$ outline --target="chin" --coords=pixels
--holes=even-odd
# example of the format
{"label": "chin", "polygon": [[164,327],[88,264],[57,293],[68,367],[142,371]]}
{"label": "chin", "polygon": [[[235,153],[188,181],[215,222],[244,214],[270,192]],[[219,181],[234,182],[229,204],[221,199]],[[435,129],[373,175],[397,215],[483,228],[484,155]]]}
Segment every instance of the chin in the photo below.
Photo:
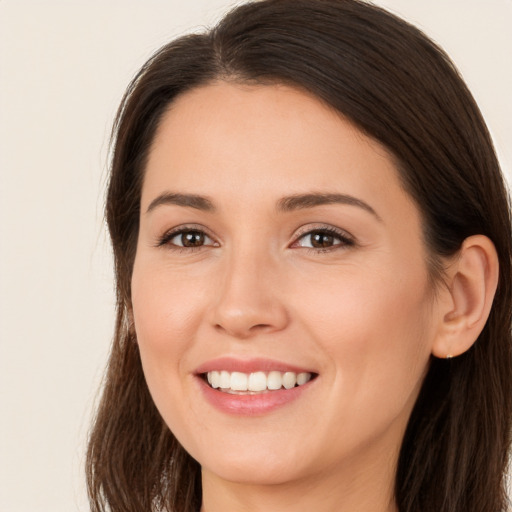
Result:
{"label": "chin", "polygon": [[307,457],[298,445],[283,447],[283,443],[276,443],[271,441],[260,443],[256,442],[252,443],[246,439],[244,444],[238,443],[218,443],[216,449],[212,450],[211,445],[203,447],[189,452],[201,465],[202,470],[215,475],[222,480],[243,484],[260,485],[273,485],[286,483],[301,478],[307,470]]}
{"label": "chin", "polygon": [[259,460],[241,460],[235,457],[234,459],[219,461],[210,465],[201,465],[203,471],[207,471],[214,474],[220,479],[231,482],[241,484],[259,486],[264,486],[284,484],[299,479],[301,475],[297,467],[284,461],[277,461]]}

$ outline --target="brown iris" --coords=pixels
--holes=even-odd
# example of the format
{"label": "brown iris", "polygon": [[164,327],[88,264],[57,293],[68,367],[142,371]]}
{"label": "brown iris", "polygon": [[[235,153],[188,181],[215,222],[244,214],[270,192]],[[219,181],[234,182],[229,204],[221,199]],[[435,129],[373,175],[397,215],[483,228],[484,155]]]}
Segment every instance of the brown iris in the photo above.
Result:
{"label": "brown iris", "polygon": [[205,238],[205,234],[199,231],[188,231],[181,234],[181,242],[184,247],[196,247],[204,245]]}
{"label": "brown iris", "polygon": [[335,237],[330,234],[322,232],[315,232],[310,234],[311,240],[311,245],[316,248],[325,248],[332,247],[334,244]]}

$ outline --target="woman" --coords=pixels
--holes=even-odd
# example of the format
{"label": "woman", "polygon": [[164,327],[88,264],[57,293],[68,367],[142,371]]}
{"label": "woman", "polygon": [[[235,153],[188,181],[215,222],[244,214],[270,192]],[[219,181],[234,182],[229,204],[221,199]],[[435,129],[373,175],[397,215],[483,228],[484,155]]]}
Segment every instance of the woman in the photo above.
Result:
{"label": "woman", "polygon": [[118,297],[116,332],[103,395],[88,451],[89,490],[93,510],[134,511],[300,510],[493,512],[506,509],[504,482],[510,427],[511,230],[507,195],[488,133],[475,102],[445,54],[416,29],[373,5],[353,0],[266,0],[239,6],[208,33],[180,38],[160,50],[143,68],[127,90],[116,121],[106,213],[114,249]]}

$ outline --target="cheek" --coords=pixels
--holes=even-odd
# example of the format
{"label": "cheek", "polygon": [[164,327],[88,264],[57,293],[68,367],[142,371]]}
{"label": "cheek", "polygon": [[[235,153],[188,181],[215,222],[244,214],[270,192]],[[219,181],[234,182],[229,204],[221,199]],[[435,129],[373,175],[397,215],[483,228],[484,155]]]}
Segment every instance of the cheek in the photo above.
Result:
{"label": "cheek", "polygon": [[175,273],[169,278],[169,272],[165,272],[160,266],[142,263],[138,264],[136,260],[132,280],[132,299],[134,319],[139,344],[146,349],[158,352],[175,351],[180,351],[180,341],[187,339],[194,329],[198,320],[197,309],[203,295],[202,290],[197,288],[190,279],[181,278]]}
{"label": "cheek", "polygon": [[[407,337],[407,331],[412,336],[418,332],[422,332],[429,319],[430,296],[426,273],[421,269],[408,268],[401,272],[395,271],[391,265],[383,264],[373,271],[369,265],[364,268],[354,266],[342,269],[338,274],[316,274],[305,283],[303,279],[290,292],[290,299],[301,312],[296,315],[308,320],[312,329],[325,336],[337,340],[353,341],[359,348],[367,332],[369,344],[372,340],[378,345],[388,342],[402,343],[397,334],[401,333],[400,338]],[[334,348],[339,344],[333,341]]]}
{"label": "cheek", "polygon": [[143,370],[148,388],[155,404],[165,422],[177,437],[188,446],[194,446],[194,440],[188,428],[189,421],[190,405],[185,399],[188,389],[187,359],[190,347],[194,342],[201,316],[198,312],[204,293],[198,292],[189,279],[180,279],[177,273],[164,270],[161,265],[145,264],[136,261],[132,279],[132,300],[135,328]]}
{"label": "cheek", "polygon": [[[135,328],[145,377],[151,394],[157,407],[164,418],[176,417],[176,408],[180,406],[179,396],[183,394],[183,378],[186,374],[186,355],[195,338],[201,316],[198,311],[205,294],[188,279],[180,278],[178,273],[166,271],[161,265],[136,260],[132,278],[132,302]],[[170,390],[175,390],[175,399],[170,400]]]}
{"label": "cheek", "polygon": [[408,269],[407,274],[394,271],[392,265],[387,265],[375,272],[353,268],[340,279],[323,281],[323,286],[315,286],[311,281],[309,299],[300,316],[304,321],[304,329],[308,330],[322,346],[323,351],[328,355],[329,367],[326,375],[333,375],[332,390],[341,390],[343,396],[334,399],[343,399],[349,396],[362,402],[371,401],[377,407],[382,403],[389,407],[393,401],[398,409],[409,399],[409,394],[416,393],[424,375],[429,360],[433,329],[429,313],[431,301],[426,273]]}

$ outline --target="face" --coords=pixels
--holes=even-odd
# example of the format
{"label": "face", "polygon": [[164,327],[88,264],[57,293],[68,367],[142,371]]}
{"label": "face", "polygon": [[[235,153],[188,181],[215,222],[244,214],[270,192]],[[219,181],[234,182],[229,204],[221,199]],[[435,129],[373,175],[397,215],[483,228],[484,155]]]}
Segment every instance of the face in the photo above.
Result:
{"label": "face", "polygon": [[145,376],[157,408],[176,437],[207,473],[230,481],[264,483],[289,482],[319,475],[364,470],[379,461],[391,468],[426,369],[435,332],[432,297],[418,210],[400,184],[394,162],[385,149],[312,96],[286,86],[251,86],[217,83],[186,92],[171,105],[158,130],[149,156],[142,190],[140,228],[132,282],[133,315]]}

